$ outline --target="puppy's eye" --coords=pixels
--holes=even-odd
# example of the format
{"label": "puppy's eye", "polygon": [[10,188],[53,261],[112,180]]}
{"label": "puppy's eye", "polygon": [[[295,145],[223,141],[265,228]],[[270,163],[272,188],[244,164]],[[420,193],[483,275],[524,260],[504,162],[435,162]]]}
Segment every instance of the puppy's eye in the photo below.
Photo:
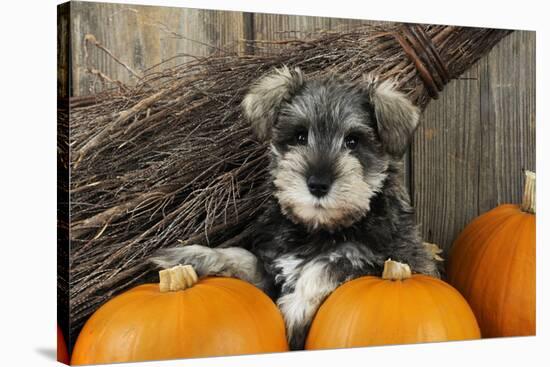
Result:
{"label": "puppy's eye", "polygon": [[349,135],[345,137],[344,142],[345,145],[347,149],[353,150],[357,148],[359,141],[358,137],[355,135]]}
{"label": "puppy's eye", "polygon": [[306,145],[308,140],[308,135],[307,131],[303,130],[296,132],[295,138],[296,144],[301,145]]}

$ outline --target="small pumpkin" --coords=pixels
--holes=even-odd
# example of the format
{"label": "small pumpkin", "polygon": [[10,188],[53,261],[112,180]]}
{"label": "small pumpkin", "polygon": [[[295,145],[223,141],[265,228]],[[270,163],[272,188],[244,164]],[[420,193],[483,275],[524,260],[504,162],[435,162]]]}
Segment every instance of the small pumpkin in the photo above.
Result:
{"label": "small pumpkin", "polygon": [[474,315],[464,298],[448,284],[433,277],[418,274],[412,275],[408,265],[389,260],[385,264],[382,277],[368,276],[349,281],[335,290],[321,306],[313,321],[306,343],[306,349],[344,348],[366,346],[474,339],[480,338],[480,332]]}
{"label": "small pumpkin", "polygon": [[447,269],[449,282],[460,291],[470,304],[478,320],[483,337],[491,337],[533,335],[536,333],[536,222],[535,207],[536,178],[534,173],[527,171],[522,205],[503,204],[478,217],[465,228],[453,244]]}
{"label": "small pumpkin", "polygon": [[67,348],[63,334],[58,324],[57,326],[57,361],[58,361],[65,364],[69,364],[69,357]]}
{"label": "small pumpkin", "polygon": [[136,287],[112,299],[95,312],[84,326],[76,342],[72,356],[72,365],[92,364],[214,356],[288,351],[284,324],[280,312],[269,298],[261,291],[249,283],[234,278],[210,277],[199,280],[192,267],[180,265],[160,272],[160,284],[147,284]]}

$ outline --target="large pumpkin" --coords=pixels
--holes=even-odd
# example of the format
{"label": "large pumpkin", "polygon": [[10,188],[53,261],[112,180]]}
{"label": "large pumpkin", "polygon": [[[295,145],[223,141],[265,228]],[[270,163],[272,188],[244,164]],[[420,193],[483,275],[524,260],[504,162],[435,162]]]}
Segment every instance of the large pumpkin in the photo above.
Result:
{"label": "large pumpkin", "polygon": [[58,361],[65,364],[69,364],[69,357],[66,343],[62,332],[58,324],[57,326],[57,361]]}
{"label": "large pumpkin", "polygon": [[536,255],[535,236],[536,228],[535,205],[535,174],[527,171],[523,205],[504,204],[478,217],[466,227],[453,244],[448,265],[448,281],[459,290],[469,302],[478,320],[483,337],[534,335],[536,331]]}
{"label": "large pumpkin", "polygon": [[283,320],[277,308],[265,294],[255,287],[239,279],[211,277],[199,280],[190,266],[179,266],[160,272],[161,284],[149,284],[138,286],[112,299],[95,312],[82,329],[74,348],[71,364],[93,364],[183,358],[288,351]]}
{"label": "large pumpkin", "polygon": [[435,278],[422,275],[411,275],[408,265],[388,260],[385,265],[383,277],[366,276],[348,282],[336,289],[321,306],[312,324],[306,343],[306,349],[346,348],[351,347],[473,339],[479,339],[480,333],[476,320],[469,306],[462,296],[448,284]]}

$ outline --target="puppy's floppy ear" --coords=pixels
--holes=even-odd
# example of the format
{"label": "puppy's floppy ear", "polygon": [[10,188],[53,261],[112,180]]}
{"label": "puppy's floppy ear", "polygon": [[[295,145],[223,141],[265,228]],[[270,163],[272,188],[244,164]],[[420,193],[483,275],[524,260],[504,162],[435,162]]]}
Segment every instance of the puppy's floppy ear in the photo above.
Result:
{"label": "puppy's floppy ear", "polygon": [[242,106],[244,115],[250,122],[255,133],[259,139],[266,140],[270,138],[272,128],[275,123],[282,102],[289,99],[303,84],[303,75],[299,67],[291,71],[286,65],[262,77],[252,86],[242,102]]}
{"label": "puppy's floppy ear", "polygon": [[378,133],[386,151],[396,158],[401,158],[407,149],[411,138],[418,125],[420,111],[404,94],[398,91],[392,81],[384,81],[379,83],[373,76],[368,76],[364,78],[369,95],[369,99],[374,109]]}

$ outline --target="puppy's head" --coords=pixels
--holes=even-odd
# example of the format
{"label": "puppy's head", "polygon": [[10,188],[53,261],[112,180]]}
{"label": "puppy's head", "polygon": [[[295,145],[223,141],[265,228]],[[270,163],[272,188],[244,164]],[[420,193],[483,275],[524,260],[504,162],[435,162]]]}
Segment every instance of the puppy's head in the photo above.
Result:
{"label": "puppy's head", "polygon": [[359,83],[346,83],[333,77],[307,81],[298,68],[293,70],[283,67],[265,76],[253,85],[242,104],[245,117],[249,120],[258,138],[271,141],[271,169],[276,197],[284,214],[295,222],[300,223],[312,230],[319,229],[333,230],[351,225],[369,211],[371,197],[382,189],[390,161],[402,158],[418,122],[419,111],[403,94],[395,90],[390,82],[379,83],[371,78],[365,78]]}

